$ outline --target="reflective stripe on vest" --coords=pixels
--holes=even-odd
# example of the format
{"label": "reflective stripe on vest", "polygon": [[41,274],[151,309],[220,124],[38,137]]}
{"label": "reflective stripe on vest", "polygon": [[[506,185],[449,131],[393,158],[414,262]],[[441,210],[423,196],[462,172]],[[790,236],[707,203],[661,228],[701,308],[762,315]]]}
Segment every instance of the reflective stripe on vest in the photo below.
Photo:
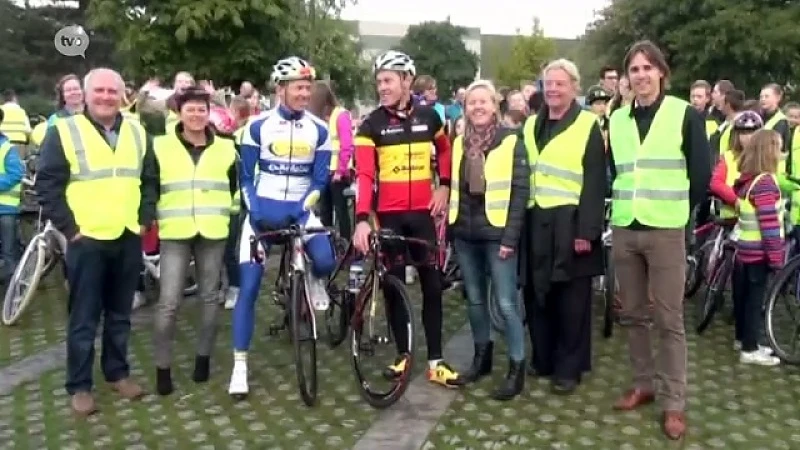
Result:
{"label": "reflective stripe on vest", "polygon": [[127,229],[136,234],[140,232],[138,211],[140,203],[140,179],[145,150],[146,134],[140,124],[122,119],[115,147],[113,151],[97,127],[82,114],[57,120],[54,126],[59,134],[64,153],[70,167],[70,179],[66,191],[66,199],[81,234],[99,240],[115,240]]}
{"label": "reflective stripe on vest", "polygon": [[339,116],[343,111],[343,109],[339,107],[335,107],[330,115],[328,123],[328,131],[331,144],[331,156],[329,169],[332,171],[338,170],[339,165],[340,143],[337,124]]}
{"label": "reflective stripe on vest", "polygon": [[[792,138],[791,157],[792,158],[791,171],[790,175],[795,178],[797,178],[800,171],[800,126],[796,126],[794,129],[794,133]],[[791,200],[790,219],[792,224],[796,225],[800,225],[800,191],[793,191],[791,194]]]}
{"label": "reflective stripe on vest", "polygon": [[689,182],[684,155],[682,151],[682,129],[688,103],[671,96],[665,96],[660,105],[645,139],[641,141],[637,125],[631,114],[630,105],[620,108],[612,114],[610,126],[611,147],[617,174],[613,184],[612,225],[625,227],[636,221],[644,225],[659,228],[681,228],[686,225],[689,215]]}
{"label": "reflective stripe on vest", "polygon": [[0,107],[3,111],[4,115],[4,119],[0,124],[0,132],[6,135],[12,143],[27,144],[28,140],[28,134],[30,131],[27,119],[27,114],[24,109],[16,105],[11,105],[7,104]]}
{"label": "reflective stripe on vest", "polygon": [[[762,241],[761,229],[759,224],[755,207],[750,199],[750,193],[752,189],[763,176],[771,176],[776,186],[778,185],[777,177],[772,174],[762,173],[754,178],[749,187],[744,198],[740,202],[740,207],[738,223],[741,232],[739,238],[739,242],[752,243],[758,243]],[[774,206],[778,212],[778,219],[780,224],[783,224],[784,212],[782,200],[780,197]],[[784,227],[780,226],[780,236],[784,238]]]}
{"label": "reflective stripe on vest", "polygon": [[531,188],[536,206],[546,209],[566,205],[578,205],[582,189],[583,177],[583,159],[590,134],[597,121],[589,112],[580,111],[574,122],[566,129],[551,139],[540,152],[533,138],[533,144],[538,157],[534,168],[533,181]]}
{"label": "reflective stripe on vest", "polygon": [[719,126],[716,121],[712,118],[706,118],[705,123],[705,129],[707,134],[707,138],[709,138],[716,132],[719,127]]}
{"label": "reflective stripe on vest", "polygon": [[527,208],[531,208],[534,206],[535,202],[534,196],[535,192],[533,189],[536,164],[539,153],[535,141],[535,127],[536,115],[531,115],[526,121],[523,127],[523,141],[527,150],[530,173],[529,185],[531,186]]}
{"label": "reflective stripe on vest", "polygon": [[232,201],[228,172],[236,157],[234,145],[230,139],[215,139],[212,145],[203,150],[196,164],[175,133],[157,137],[154,142],[154,150],[160,167],[161,193],[157,207],[159,226],[159,237],[163,239],[188,239],[198,235],[208,239],[225,239],[228,235]]}
{"label": "reflective stripe on vest", "polygon": [[[723,155],[726,167],[726,178],[725,182],[727,186],[732,187],[740,175],[738,168],[738,161],[734,156],[733,151],[728,150]],[[723,205],[720,212],[720,217],[725,219],[738,217],[737,216],[735,209],[728,205]]]}
{"label": "reflective stripe on vest", "polygon": [[[487,153],[484,165],[485,183],[486,183],[484,196],[485,214],[490,225],[501,228],[506,226],[511,195],[511,187],[513,175],[514,151],[517,141],[517,136],[512,134],[503,138],[499,145],[493,148]],[[452,187],[449,208],[448,220],[450,224],[455,224],[459,211],[461,164],[464,157],[463,136],[458,136],[454,142],[453,151]]]}
{"label": "reflective stripe on vest", "polygon": [[[17,183],[6,191],[0,192],[0,206],[18,207],[21,199],[21,183]],[[7,173],[4,162],[7,155],[12,149],[14,144],[7,140],[0,144],[0,175],[4,175]]]}

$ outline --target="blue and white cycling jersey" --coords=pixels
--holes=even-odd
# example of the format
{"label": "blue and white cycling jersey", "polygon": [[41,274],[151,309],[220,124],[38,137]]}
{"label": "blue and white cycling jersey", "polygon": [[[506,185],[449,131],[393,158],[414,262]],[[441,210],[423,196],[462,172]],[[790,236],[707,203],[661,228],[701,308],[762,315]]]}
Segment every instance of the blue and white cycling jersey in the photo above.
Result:
{"label": "blue and white cycling jersey", "polygon": [[319,193],[326,188],[329,180],[329,163],[332,149],[326,122],[307,112],[292,112],[281,105],[250,120],[242,136],[240,181],[246,206],[255,220],[281,221],[280,214],[288,214],[297,219],[308,195],[315,191]]}

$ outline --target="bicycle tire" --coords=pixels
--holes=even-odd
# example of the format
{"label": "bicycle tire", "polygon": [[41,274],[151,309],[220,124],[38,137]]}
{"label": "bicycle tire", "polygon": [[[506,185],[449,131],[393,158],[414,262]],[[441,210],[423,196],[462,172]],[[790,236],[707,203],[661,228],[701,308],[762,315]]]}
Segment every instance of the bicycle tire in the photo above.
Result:
{"label": "bicycle tire", "polygon": [[706,240],[698,249],[693,252],[694,262],[691,268],[687,262],[687,273],[684,291],[684,298],[687,299],[693,297],[701,287],[704,280],[705,267],[707,260],[706,253],[713,244],[713,240]]}
{"label": "bicycle tire", "polygon": [[346,290],[337,290],[329,293],[331,300],[328,310],[325,313],[325,320],[327,341],[330,348],[337,348],[346,338],[352,311],[352,298],[353,294]]}
{"label": "bicycle tire", "polygon": [[[34,237],[29,243],[24,252],[13,274],[5,293],[2,314],[2,321],[4,325],[11,326],[18,322],[24,312],[29,305],[37,288],[43,274],[43,270],[45,261],[45,249],[40,246],[39,240],[43,238],[39,235]],[[16,294],[18,285],[24,269],[31,258],[34,264],[32,276],[27,290],[17,304],[17,308],[13,309],[14,301],[17,299]]]}
{"label": "bicycle tire", "polygon": [[[766,333],[770,347],[773,349],[775,355],[788,364],[796,365],[800,365],[800,354],[793,356],[788,353],[778,342],[775,336],[774,321],[775,305],[783,289],[784,284],[800,269],[800,254],[789,260],[785,266],[777,273],[768,287],[767,292],[767,302],[765,318],[765,325]],[[795,299],[799,293],[795,291]]]}
{"label": "bicycle tire", "polygon": [[[292,340],[294,349],[295,367],[299,391],[304,403],[308,406],[314,406],[317,399],[317,372],[316,339],[314,335],[313,320],[308,320],[309,315],[315,313],[308,301],[305,286],[305,278],[303,272],[295,271],[291,277],[291,325]],[[303,358],[304,354],[310,357],[310,367],[304,368]],[[302,346],[303,342],[310,342],[310,348],[304,350]],[[300,334],[307,330],[311,336],[306,338]],[[306,321],[310,322],[307,328],[302,325]]]}
{"label": "bicycle tire", "polygon": [[614,303],[616,299],[617,287],[612,250],[609,246],[603,248],[604,252],[605,271],[603,279],[604,303],[603,326],[603,334],[604,338],[609,338],[613,335],[614,315]]}
{"label": "bicycle tire", "polygon": [[391,389],[385,392],[374,392],[371,388],[370,383],[364,378],[363,373],[359,365],[359,356],[361,352],[360,339],[363,332],[362,328],[365,321],[354,317],[350,333],[351,339],[351,356],[353,373],[361,395],[369,405],[380,410],[392,405],[401,398],[410,384],[414,361],[413,355],[416,338],[416,330],[414,314],[405,284],[397,277],[388,273],[383,276],[380,287],[374,280],[374,275],[370,275],[364,286],[370,290],[361,295],[366,299],[360,309],[361,314],[370,310],[370,303],[373,299],[373,289],[385,289],[389,287],[396,290],[397,301],[401,302],[407,313],[409,337],[408,348],[409,348],[408,361],[404,374],[397,378],[395,383]]}
{"label": "bicycle tire", "polygon": [[725,252],[721,260],[716,266],[709,280],[703,301],[699,303],[698,318],[699,320],[696,329],[697,334],[702,334],[709,326],[712,322],[716,313],[721,307],[724,302],[724,289],[733,266],[733,253]]}

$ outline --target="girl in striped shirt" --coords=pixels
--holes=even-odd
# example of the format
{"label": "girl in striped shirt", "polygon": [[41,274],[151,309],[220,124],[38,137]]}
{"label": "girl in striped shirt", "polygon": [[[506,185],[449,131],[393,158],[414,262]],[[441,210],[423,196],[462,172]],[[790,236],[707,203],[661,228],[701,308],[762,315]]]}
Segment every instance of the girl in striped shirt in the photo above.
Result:
{"label": "girl in striped shirt", "polygon": [[782,140],[779,134],[771,130],[763,129],[754,133],[738,160],[740,176],[733,186],[737,196],[740,234],[737,241],[736,272],[733,278],[735,319],[741,342],[734,345],[741,348],[740,362],[744,363],[770,366],[779,364],[780,360],[772,355],[771,349],[758,345],[762,326],[761,309],[769,272],[783,266],[785,244],[784,239],[782,198],[776,177],[782,145]]}

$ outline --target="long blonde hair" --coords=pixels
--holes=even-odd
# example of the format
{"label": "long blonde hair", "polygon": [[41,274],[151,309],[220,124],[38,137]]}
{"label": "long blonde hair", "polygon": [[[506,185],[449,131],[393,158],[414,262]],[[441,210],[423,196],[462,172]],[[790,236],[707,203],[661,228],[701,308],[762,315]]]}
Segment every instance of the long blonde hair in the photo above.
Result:
{"label": "long blonde hair", "polygon": [[773,174],[777,172],[781,155],[782,141],[780,134],[773,130],[765,129],[760,129],[753,134],[750,140],[743,150],[738,162],[738,171],[743,174],[757,175],[763,173],[771,173]]}

